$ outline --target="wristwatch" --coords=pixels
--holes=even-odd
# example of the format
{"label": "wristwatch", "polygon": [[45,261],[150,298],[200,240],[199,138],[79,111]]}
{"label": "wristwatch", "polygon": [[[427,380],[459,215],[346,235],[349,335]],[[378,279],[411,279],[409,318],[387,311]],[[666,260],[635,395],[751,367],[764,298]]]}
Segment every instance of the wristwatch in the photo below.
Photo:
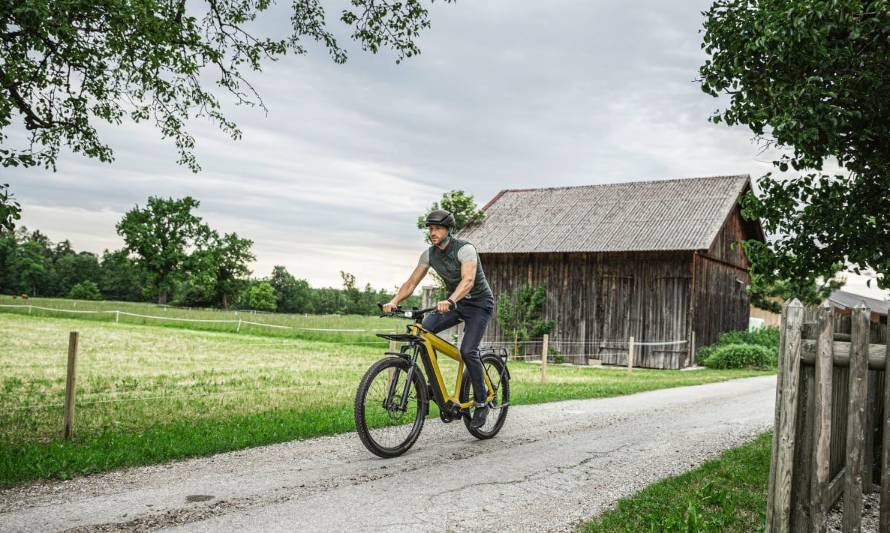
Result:
{"label": "wristwatch", "polygon": [[448,301],[451,309],[455,309],[456,305],[456,304],[451,298],[447,298],[446,301]]}

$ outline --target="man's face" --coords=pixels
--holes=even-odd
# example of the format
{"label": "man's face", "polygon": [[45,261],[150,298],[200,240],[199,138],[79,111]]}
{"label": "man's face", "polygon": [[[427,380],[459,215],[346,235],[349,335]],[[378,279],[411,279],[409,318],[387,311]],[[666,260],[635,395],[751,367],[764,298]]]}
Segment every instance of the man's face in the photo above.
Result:
{"label": "man's face", "polygon": [[448,230],[445,226],[437,225],[433,224],[428,226],[429,232],[429,238],[431,242],[435,245],[439,244],[446,238]]}

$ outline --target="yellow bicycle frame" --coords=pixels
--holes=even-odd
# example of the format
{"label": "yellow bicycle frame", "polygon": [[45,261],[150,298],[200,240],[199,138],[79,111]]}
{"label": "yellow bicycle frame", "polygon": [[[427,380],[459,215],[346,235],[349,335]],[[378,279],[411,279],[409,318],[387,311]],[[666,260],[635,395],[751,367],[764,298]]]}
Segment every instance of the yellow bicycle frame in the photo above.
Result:
{"label": "yellow bicycle frame", "polygon": [[[417,342],[424,346],[430,364],[427,373],[432,370],[432,376],[426,376],[431,383],[440,390],[443,405],[450,402],[463,408],[468,409],[473,405],[474,401],[459,402],[459,396],[461,381],[463,375],[464,363],[458,348],[435,334],[425,330],[418,322],[408,326],[409,333],[422,339]],[[438,354],[442,354],[457,361],[458,365],[454,393],[449,393],[444,381],[438,362]],[[488,392],[487,401],[494,400],[494,389],[491,383],[487,372],[483,372],[485,382]]]}

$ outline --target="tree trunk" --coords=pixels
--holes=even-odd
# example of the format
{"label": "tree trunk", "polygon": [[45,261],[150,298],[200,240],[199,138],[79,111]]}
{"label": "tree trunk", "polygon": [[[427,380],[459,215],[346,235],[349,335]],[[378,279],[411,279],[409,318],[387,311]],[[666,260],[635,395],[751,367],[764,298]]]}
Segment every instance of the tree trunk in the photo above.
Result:
{"label": "tree trunk", "polygon": [[224,292],[222,295],[222,301],[224,309],[224,310],[228,311],[229,310],[229,306],[227,298],[227,296]]}
{"label": "tree trunk", "polygon": [[167,293],[166,289],[162,289],[159,291],[158,304],[161,305],[166,305],[167,301]]}

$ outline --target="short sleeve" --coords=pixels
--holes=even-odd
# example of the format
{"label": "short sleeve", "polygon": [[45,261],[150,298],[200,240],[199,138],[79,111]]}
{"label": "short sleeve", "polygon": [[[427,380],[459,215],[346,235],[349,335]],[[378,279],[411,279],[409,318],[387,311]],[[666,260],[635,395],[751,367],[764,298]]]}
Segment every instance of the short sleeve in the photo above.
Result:
{"label": "short sleeve", "polygon": [[421,255],[418,262],[418,266],[425,268],[429,268],[429,250],[427,247]]}
{"label": "short sleeve", "polygon": [[458,259],[460,263],[471,262],[478,262],[478,255],[474,246],[470,244],[465,244],[458,252]]}

